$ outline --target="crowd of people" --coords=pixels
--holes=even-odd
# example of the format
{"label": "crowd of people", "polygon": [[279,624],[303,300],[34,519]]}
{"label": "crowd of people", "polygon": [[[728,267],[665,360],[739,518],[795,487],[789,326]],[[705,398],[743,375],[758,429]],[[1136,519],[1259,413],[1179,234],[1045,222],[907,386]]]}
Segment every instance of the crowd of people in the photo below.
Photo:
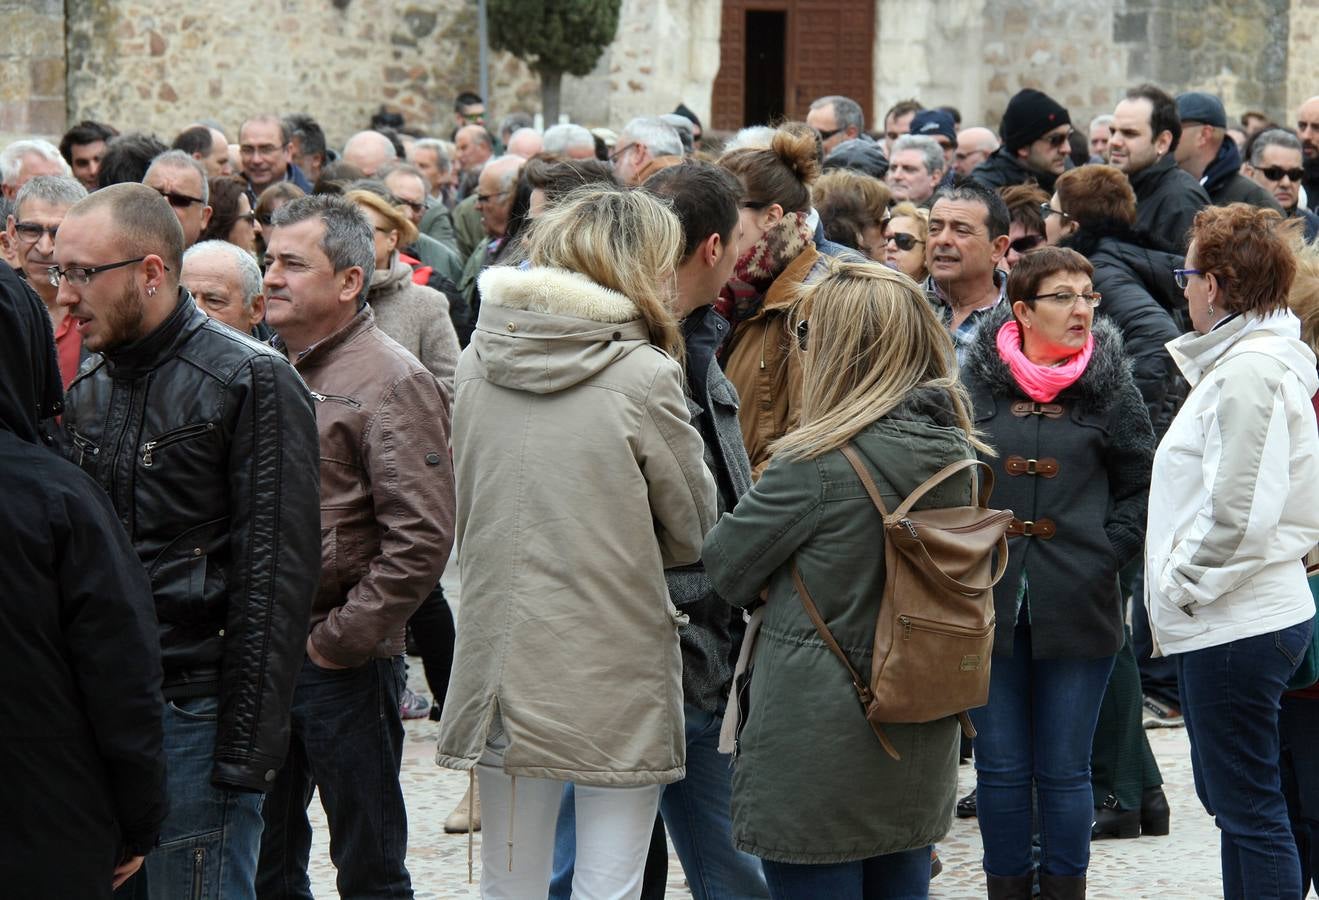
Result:
{"label": "crowd of people", "polygon": [[[319,795],[341,897],[411,897],[408,815],[399,779],[406,718],[438,720],[437,763],[471,778],[444,830],[481,833],[480,888],[485,898],[662,897],[670,840],[695,898],[926,897],[953,815],[979,818],[986,896],[1000,900],[1084,898],[1092,841],[1168,834],[1174,827],[1146,727],[1186,727],[1198,797],[1220,830],[1224,897],[1298,900],[1319,877],[1319,659],[1307,566],[1319,529],[1319,96],[1281,125],[1254,111],[1231,120],[1217,96],[1144,84],[1082,130],[1046,92],[1020,90],[994,129],[904,99],[871,131],[854,99],[820,97],[804,118],[713,135],[686,106],[609,130],[509,116],[491,129],[480,96],[460,94],[447,141],[383,112],[336,149],[308,114],[190,122],[171,141],[84,120],[53,144],[33,136],[0,149],[0,484],[4,741],[10,785],[0,804],[0,879],[12,897],[310,897],[311,800]],[[928,511],[982,502],[993,484],[1007,547],[982,595],[992,656],[961,655],[959,669],[988,678],[983,703],[964,714],[875,720],[864,675],[890,664],[879,625],[896,597],[886,509]],[[463,591],[456,620],[439,582],[453,553]],[[974,759],[976,790],[957,798],[958,764]],[[408,689],[406,656],[420,657],[427,692]],[[904,615],[902,629],[977,637]]]}

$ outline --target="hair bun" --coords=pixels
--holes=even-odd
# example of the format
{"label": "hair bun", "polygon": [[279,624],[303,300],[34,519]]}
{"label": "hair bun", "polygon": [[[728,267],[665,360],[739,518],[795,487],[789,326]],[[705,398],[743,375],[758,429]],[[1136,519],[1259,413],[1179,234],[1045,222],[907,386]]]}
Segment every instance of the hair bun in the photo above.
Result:
{"label": "hair bun", "polygon": [[798,123],[789,123],[776,129],[771,140],[771,149],[803,185],[809,186],[820,176],[821,172],[819,139],[813,129]]}

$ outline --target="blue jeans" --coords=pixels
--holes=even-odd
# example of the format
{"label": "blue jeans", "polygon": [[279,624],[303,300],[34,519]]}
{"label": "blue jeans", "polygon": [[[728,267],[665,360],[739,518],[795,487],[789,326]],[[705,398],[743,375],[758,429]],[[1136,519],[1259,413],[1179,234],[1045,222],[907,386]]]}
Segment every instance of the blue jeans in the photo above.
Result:
{"label": "blue jeans", "polygon": [[1176,655],[1197,795],[1220,830],[1220,846],[1225,900],[1295,900],[1301,896],[1300,864],[1281,786],[1280,769],[1279,704],[1287,683],[1300,661],[1311,637],[1311,620],[1282,630]]}
{"label": "blue jeans", "polygon": [[[688,706],[684,708],[687,751],[685,779],[665,786],[659,809],[680,861],[694,900],[755,900],[769,897],[759,859],[734,848],[731,831],[731,759],[716,750],[723,717]],[[572,785],[567,786],[556,827],[554,872],[549,900],[567,900],[570,893],[575,845],[575,823]]]}
{"label": "blue jeans", "polygon": [[983,867],[988,874],[1005,877],[1028,875],[1035,868],[1032,850],[1032,785],[1039,800],[1040,871],[1054,876],[1084,876],[1089,862],[1093,807],[1090,762],[1092,744],[1100,706],[1115,659],[1111,656],[1094,659],[1033,659],[1029,624],[1018,623],[1015,631],[1013,657],[993,657],[988,706],[969,711],[975,727],[974,753],[977,776],[977,810],[984,852]]}
{"label": "blue jeans", "polygon": [[1319,876],[1319,699],[1285,694],[1281,701],[1280,720],[1282,786],[1300,861],[1302,897],[1307,895],[1311,885]]}
{"label": "blue jeans", "polygon": [[161,830],[159,847],[146,856],[145,866],[147,894],[154,900],[193,900],[197,898],[254,898],[256,869],[262,830],[262,794],[217,788],[211,782],[219,703],[215,696],[166,702],[163,718],[169,812]]}
{"label": "blue jeans", "polygon": [[315,787],[326,813],[331,859],[337,870],[337,889],[342,898],[410,898],[414,895],[405,862],[407,839],[406,812],[399,779],[403,734],[398,708],[403,663],[397,659],[374,659],[361,666],[344,670],[322,670],[306,658],[297,680],[292,707],[289,755],[263,808],[266,826],[262,840],[258,885],[262,900],[312,899],[308,874],[311,834],[307,811]]}
{"label": "blue jeans", "polygon": [[928,897],[931,871],[931,848],[927,846],[910,850],[847,863],[819,865],[791,864],[766,860],[762,863],[770,895],[773,900],[816,900],[823,897],[832,900],[916,900]]}

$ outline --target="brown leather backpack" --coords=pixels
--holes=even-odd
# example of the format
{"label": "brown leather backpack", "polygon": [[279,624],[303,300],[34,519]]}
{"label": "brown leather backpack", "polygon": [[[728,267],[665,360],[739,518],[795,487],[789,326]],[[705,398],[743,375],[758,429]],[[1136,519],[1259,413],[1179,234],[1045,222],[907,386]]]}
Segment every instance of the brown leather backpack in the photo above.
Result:
{"label": "brown leather backpack", "polygon": [[[868,468],[851,443],[841,451],[856,472],[884,522],[886,579],[875,631],[871,672],[868,682],[857,673],[825,623],[794,563],[792,577],[806,612],[828,647],[847,668],[869,723],[889,756],[901,759],[880,724],[927,722],[957,714],[968,737],[975,734],[965,710],[987,704],[995,622],[992,590],[1006,570],[1008,558],[1006,531],[1013,512],[986,507],[995,482],[992,468],[977,459],[965,459],[946,466],[915,489],[892,513],[887,510]],[[929,491],[957,473],[978,466],[986,472],[984,489],[977,500],[974,484],[972,505],[915,510],[911,508]],[[996,571],[990,572],[994,550],[998,557]]]}

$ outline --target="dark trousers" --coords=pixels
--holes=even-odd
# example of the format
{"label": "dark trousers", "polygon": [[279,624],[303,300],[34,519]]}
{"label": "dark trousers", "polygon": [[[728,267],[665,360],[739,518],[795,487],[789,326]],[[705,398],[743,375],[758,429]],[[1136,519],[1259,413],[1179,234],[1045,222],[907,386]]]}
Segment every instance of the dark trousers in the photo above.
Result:
{"label": "dark trousers", "polygon": [[403,734],[398,705],[401,683],[401,661],[378,658],[354,669],[324,670],[305,659],[298,678],[291,713],[292,731],[287,759],[262,809],[265,822],[256,888],[261,900],[312,899],[307,871],[312,836],[307,811],[314,788],[319,792],[328,823],[330,855],[337,870],[337,888],[341,898],[411,898],[413,893],[405,861],[407,838],[406,812],[399,779]]}
{"label": "dark trousers", "polygon": [[768,860],[762,862],[771,900],[815,900],[820,897],[835,900],[915,900],[928,897],[931,871],[931,849],[928,846],[847,863],[818,865],[781,863]]}
{"label": "dark trousers", "polygon": [[438,582],[434,589],[411,616],[409,626],[422,662],[426,681],[432,696],[433,705],[431,717],[437,719],[442,711],[451,673],[456,637],[454,618],[441,586]]}
{"label": "dark trousers", "polygon": [[1300,897],[1300,864],[1281,787],[1279,721],[1280,699],[1308,644],[1313,624],[1309,620],[1289,628],[1176,655],[1197,795],[1219,828],[1225,900],[1295,900]]}
{"label": "dark trousers", "polygon": [[1286,695],[1282,698],[1279,722],[1281,745],[1281,777],[1284,796],[1300,861],[1302,897],[1308,895],[1310,886],[1319,876],[1319,699]]}
{"label": "dark trousers", "polygon": [[1126,641],[1116,657],[1113,670],[1101,705],[1092,750],[1092,785],[1095,807],[1101,807],[1110,795],[1114,796],[1119,807],[1127,810],[1139,808],[1144,790],[1162,785],[1162,777],[1149,745],[1142,723],[1142,697],[1140,677],[1132,647],[1131,633],[1128,629]]}

